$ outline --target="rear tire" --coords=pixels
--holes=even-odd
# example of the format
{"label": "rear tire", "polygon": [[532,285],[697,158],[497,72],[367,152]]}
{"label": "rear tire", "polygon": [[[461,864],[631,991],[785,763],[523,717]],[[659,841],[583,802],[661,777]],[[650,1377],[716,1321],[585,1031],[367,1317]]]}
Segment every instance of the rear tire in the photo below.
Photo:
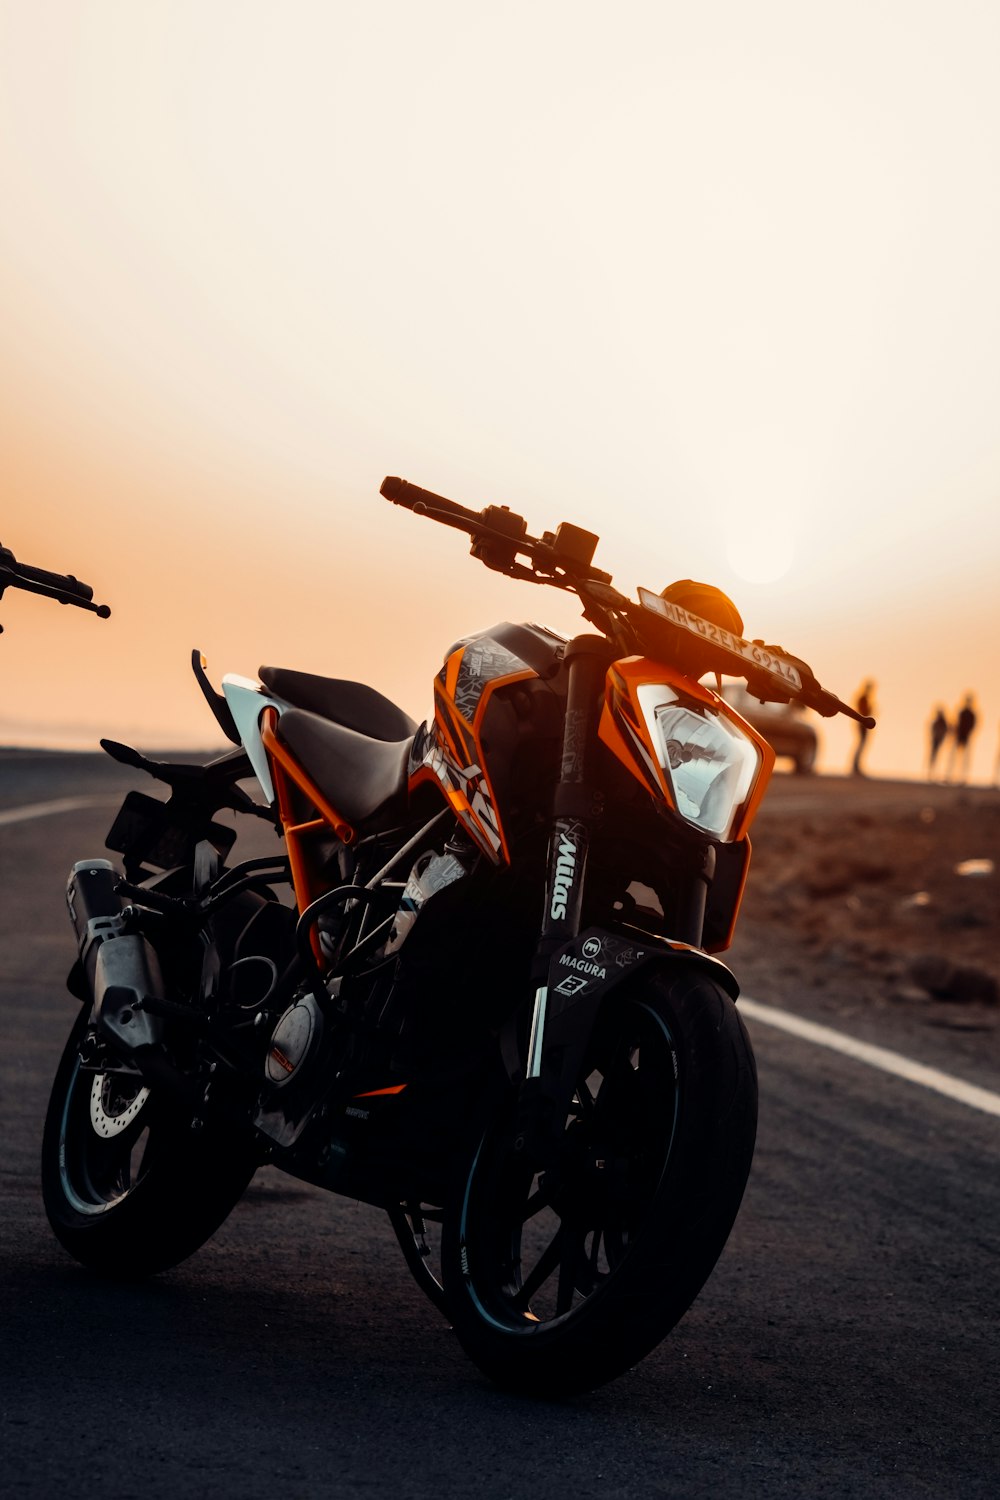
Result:
{"label": "rear tire", "polygon": [[257,1159],[250,1137],[210,1122],[196,1134],[185,1119],[132,1076],[83,1069],[78,1047],[90,1021],[86,1008],[72,1029],[55,1078],[44,1129],[42,1152],[42,1184],[45,1209],[56,1238],[77,1261],[93,1270],[116,1277],[135,1278],[169,1269],[192,1254],[214,1233],[240,1199],[255,1171]]}
{"label": "rear tire", "polygon": [[567,1122],[558,1170],[546,1174],[514,1150],[515,1099],[512,1093],[486,1128],[445,1231],[443,1266],[449,1311],[465,1351],[488,1376],[504,1387],[551,1398],[593,1389],[635,1364],[660,1342],[693,1302],[725,1245],[741,1201],[752,1159],[757,1117],[757,1083],[752,1048],[733,1001],[703,970],[690,966],[653,974],[611,997],[598,1021]]}

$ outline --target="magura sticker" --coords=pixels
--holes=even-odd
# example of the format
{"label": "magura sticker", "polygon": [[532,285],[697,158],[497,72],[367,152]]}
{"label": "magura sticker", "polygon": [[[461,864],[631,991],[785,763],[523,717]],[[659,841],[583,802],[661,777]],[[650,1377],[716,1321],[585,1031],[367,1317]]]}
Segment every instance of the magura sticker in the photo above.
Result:
{"label": "magura sticker", "polygon": [[602,966],[589,960],[569,954],[561,954],[558,960],[560,966],[568,967],[591,977],[603,979],[607,978],[607,970]]}

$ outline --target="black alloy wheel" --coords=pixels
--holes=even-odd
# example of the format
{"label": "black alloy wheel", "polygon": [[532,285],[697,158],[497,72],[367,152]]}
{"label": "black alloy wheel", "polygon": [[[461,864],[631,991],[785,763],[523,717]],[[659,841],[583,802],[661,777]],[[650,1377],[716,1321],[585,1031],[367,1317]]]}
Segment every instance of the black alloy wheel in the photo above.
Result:
{"label": "black alloy wheel", "polygon": [[73,1027],[55,1078],[44,1129],[42,1151],[42,1187],[46,1214],[60,1243],[79,1262],[101,1273],[131,1278],[165,1270],[192,1254],[213,1234],[239,1200],[255,1171],[258,1160],[251,1136],[210,1121],[199,1131],[191,1130],[191,1117],[128,1071],[102,1071],[83,1065],[79,1046],[89,1029],[89,1012],[84,1010]]}
{"label": "black alloy wheel", "polygon": [[728,1237],[749,1173],[756,1127],[756,1074],[749,1042],[730,998],[702,971],[692,968],[648,979],[625,998],[615,997],[599,1021],[566,1121],[561,1159],[546,1168],[515,1149],[515,1102],[512,1095],[481,1139],[445,1244],[444,1271],[450,1313],[465,1350],[493,1380],[510,1388],[550,1396],[590,1389],[622,1372],[656,1346],[689,1306],[710,1272]]}

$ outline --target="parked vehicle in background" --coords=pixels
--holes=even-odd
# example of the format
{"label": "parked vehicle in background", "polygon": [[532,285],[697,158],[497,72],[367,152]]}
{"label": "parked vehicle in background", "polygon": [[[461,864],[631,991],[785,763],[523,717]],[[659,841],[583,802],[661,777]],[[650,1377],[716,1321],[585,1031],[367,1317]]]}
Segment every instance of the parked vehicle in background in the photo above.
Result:
{"label": "parked vehicle in background", "polygon": [[790,758],[797,774],[808,774],[814,770],[818,751],[818,737],[813,725],[805,718],[803,706],[793,701],[787,704],[763,703],[754,697],[743,683],[730,683],[723,687],[722,696],[748,724],[764,737],[773,748],[777,757]]}

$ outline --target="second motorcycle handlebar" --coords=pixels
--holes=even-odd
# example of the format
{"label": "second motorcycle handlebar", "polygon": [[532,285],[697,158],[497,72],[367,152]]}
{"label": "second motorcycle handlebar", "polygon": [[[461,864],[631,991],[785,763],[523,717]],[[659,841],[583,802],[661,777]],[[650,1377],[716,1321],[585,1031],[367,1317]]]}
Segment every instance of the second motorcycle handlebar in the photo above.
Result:
{"label": "second motorcycle handlebar", "polygon": [[21,563],[15,565],[20,576],[24,579],[58,591],[76,596],[83,601],[90,602],[93,598],[93,588],[77,579],[72,575],[65,575]]}
{"label": "second motorcycle handlebar", "polygon": [[0,597],[6,588],[16,588],[53,599],[63,604],[70,604],[94,613],[101,618],[109,618],[111,611],[107,605],[93,604],[93,588],[72,575],[55,572],[19,562],[9,548],[0,546]]}

